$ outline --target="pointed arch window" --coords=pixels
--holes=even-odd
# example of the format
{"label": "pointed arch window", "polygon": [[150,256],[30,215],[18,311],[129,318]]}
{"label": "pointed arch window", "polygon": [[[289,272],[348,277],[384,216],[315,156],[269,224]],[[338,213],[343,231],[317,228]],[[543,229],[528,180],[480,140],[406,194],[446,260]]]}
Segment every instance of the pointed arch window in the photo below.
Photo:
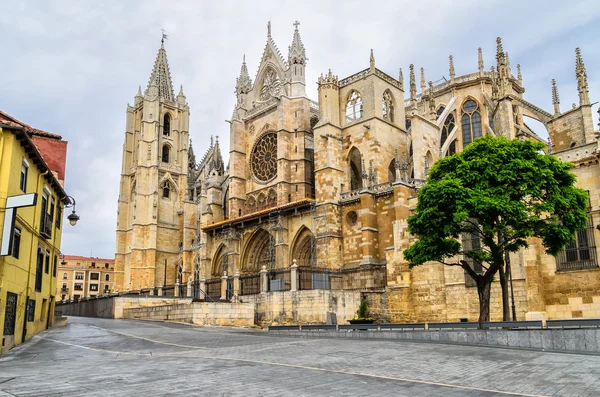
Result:
{"label": "pointed arch window", "polygon": [[352,190],[362,189],[362,157],[360,152],[356,147],[351,150],[349,157],[350,189]]}
{"label": "pointed arch window", "polygon": [[448,156],[456,154],[456,147],[457,139],[453,140],[451,144],[450,144],[447,152],[447,156]]}
{"label": "pointed arch window", "polygon": [[352,91],[348,97],[346,105],[346,122],[351,122],[360,119],[362,116],[363,109],[363,105],[362,100],[360,94],[356,91]]}
{"label": "pointed arch window", "polygon": [[171,127],[170,126],[171,119],[169,114],[167,112],[164,116],[163,121],[163,135],[166,136],[170,136]]}
{"label": "pointed arch window", "polygon": [[170,157],[170,149],[169,145],[165,144],[162,148],[161,159],[163,163],[169,163]]}
{"label": "pointed arch window", "polygon": [[442,131],[440,141],[440,148],[443,147],[448,137],[451,133],[455,127],[455,121],[454,116],[451,112],[448,116],[444,122],[442,129]]}
{"label": "pointed arch window", "polygon": [[394,159],[392,159],[388,167],[388,181],[390,182],[394,182],[396,179],[396,160]]}
{"label": "pointed arch window", "polygon": [[170,198],[171,189],[172,189],[171,185],[169,181],[164,181],[161,187],[162,189],[162,197],[167,199]]}
{"label": "pointed arch window", "polygon": [[463,104],[462,109],[463,113],[461,119],[463,142],[463,148],[476,139],[482,136],[482,130],[480,110],[477,102],[473,100],[468,100]]}
{"label": "pointed arch window", "polygon": [[391,122],[394,122],[394,111],[393,98],[391,92],[388,90],[386,90],[383,95],[382,102],[382,110],[383,118]]}
{"label": "pointed arch window", "polygon": [[440,108],[439,106],[436,112],[437,117],[441,116],[441,115],[444,111],[445,110],[445,106],[441,105]]}

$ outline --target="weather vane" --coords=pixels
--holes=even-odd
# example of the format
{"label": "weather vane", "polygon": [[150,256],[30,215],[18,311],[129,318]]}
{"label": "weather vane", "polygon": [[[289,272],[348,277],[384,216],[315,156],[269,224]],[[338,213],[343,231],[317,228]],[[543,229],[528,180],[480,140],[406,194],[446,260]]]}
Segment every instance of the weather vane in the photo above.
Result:
{"label": "weather vane", "polygon": [[164,44],[164,40],[167,39],[168,39],[168,35],[166,33],[165,35],[165,30],[163,29],[161,29],[162,33],[162,36],[161,43]]}

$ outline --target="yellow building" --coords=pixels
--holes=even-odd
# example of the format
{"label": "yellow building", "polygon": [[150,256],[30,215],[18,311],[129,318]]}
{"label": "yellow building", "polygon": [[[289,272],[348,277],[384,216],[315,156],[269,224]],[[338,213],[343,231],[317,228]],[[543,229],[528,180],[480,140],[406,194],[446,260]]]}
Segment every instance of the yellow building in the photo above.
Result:
{"label": "yellow building", "polygon": [[94,257],[90,257],[67,255],[63,255],[58,267],[57,282],[57,300],[63,301],[76,300],[84,298],[93,297],[114,292],[114,259],[107,259]]}
{"label": "yellow building", "polygon": [[[8,255],[0,256],[0,332],[2,336],[2,353],[47,328],[52,323],[56,290],[56,278],[61,239],[63,208],[71,203],[60,182],[64,179],[64,170],[66,150],[66,142],[58,135],[35,129],[0,111],[0,236],[5,232],[12,234],[11,242],[4,249],[8,248]],[[14,227],[6,228],[7,198],[32,193],[37,193],[35,205],[15,209]]]}

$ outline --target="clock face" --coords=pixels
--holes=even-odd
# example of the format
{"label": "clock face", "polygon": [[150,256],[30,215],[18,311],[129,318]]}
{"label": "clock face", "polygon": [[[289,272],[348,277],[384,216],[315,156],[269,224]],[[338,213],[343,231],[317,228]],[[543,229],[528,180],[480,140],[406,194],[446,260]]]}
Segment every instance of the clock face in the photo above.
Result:
{"label": "clock face", "polygon": [[277,134],[273,132],[264,135],[256,142],[251,154],[251,169],[254,176],[257,180],[264,183],[270,181],[276,177],[277,173]]}

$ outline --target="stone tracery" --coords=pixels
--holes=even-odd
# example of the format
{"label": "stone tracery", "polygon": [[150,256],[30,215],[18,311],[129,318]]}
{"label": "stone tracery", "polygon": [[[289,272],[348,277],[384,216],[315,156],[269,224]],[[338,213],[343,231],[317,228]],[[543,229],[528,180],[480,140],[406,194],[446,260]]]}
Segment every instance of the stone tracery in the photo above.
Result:
{"label": "stone tracery", "polygon": [[252,151],[251,158],[251,169],[254,176],[258,181],[265,183],[275,178],[277,174],[277,134],[273,132],[264,135],[257,141]]}

